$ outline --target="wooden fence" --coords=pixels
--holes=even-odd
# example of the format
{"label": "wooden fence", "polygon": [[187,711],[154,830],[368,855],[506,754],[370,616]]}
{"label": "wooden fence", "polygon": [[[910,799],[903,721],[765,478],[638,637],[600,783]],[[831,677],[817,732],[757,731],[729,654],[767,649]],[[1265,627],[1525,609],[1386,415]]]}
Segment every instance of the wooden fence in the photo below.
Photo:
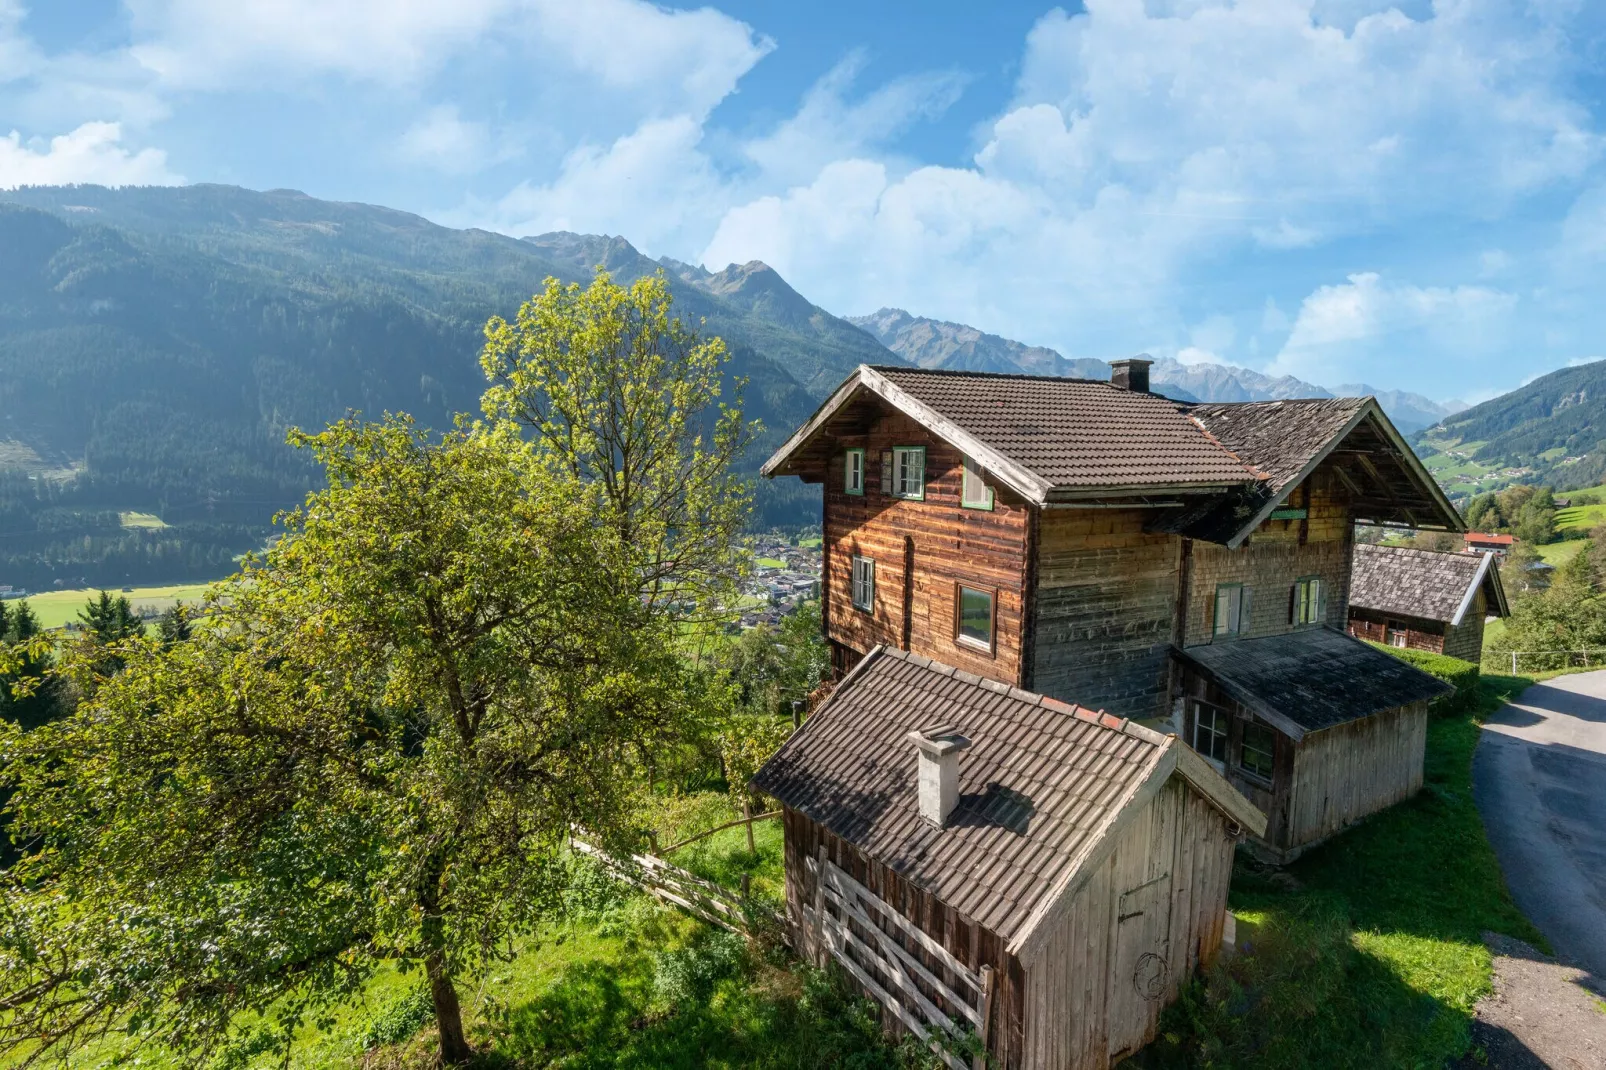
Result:
{"label": "wooden fence", "polygon": [[634,854],[621,858],[575,836],[572,842],[574,849],[597,860],[616,878],[631,884],[709,924],[751,936],[753,917],[762,917],[779,928],[782,924],[780,916],[766,906],[735,894],[719,885],[701,878],[654,855]]}
{"label": "wooden fence", "polygon": [[[988,965],[973,971],[938,942],[829,860],[823,845],[817,859],[806,859],[816,893],[812,910],[805,908],[805,925],[815,933],[815,957],[822,967],[829,954],[875,999],[954,1070],[966,1070],[966,1064],[933,1035],[937,1029],[958,1040],[969,1026],[986,1050],[994,974]],[[986,1057],[978,1052],[971,1062],[972,1070],[980,1070]],[[929,968],[921,953],[938,963]]]}

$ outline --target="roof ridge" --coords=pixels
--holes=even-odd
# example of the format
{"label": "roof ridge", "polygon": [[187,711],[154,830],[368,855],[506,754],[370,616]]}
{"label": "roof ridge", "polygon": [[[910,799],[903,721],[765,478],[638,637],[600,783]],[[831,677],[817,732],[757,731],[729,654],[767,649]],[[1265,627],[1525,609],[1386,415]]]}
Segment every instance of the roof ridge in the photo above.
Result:
{"label": "roof ridge", "polygon": [[[907,374],[912,373],[942,376],[1010,380],[1024,380],[1069,383],[1083,383],[1100,385],[1116,389],[1110,381],[1077,377],[1046,374],[971,371],[965,369],[927,368],[916,365],[899,365],[869,364],[864,366],[881,373]],[[1163,398],[1170,401],[1175,399]]]}

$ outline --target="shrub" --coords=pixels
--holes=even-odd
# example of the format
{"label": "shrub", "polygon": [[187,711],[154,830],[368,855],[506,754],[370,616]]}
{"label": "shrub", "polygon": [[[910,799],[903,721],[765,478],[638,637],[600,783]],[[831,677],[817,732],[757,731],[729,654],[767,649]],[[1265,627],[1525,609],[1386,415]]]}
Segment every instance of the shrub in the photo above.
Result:
{"label": "shrub", "polygon": [[1377,643],[1370,643],[1376,648],[1394,656],[1450,684],[1455,688],[1454,692],[1433,700],[1429,708],[1433,715],[1447,715],[1471,712],[1478,702],[1477,692],[1480,670],[1477,664],[1429,651],[1393,647]]}
{"label": "shrub", "polygon": [[411,1038],[435,1016],[428,985],[420,984],[372,1020],[361,1037],[361,1044],[365,1050],[380,1046],[400,1043]]}
{"label": "shrub", "polygon": [[655,955],[653,987],[656,1000],[667,1008],[700,1005],[708,1000],[718,982],[742,973],[748,965],[746,941],[741,935],[721,930],[709,930],[687,946]]}

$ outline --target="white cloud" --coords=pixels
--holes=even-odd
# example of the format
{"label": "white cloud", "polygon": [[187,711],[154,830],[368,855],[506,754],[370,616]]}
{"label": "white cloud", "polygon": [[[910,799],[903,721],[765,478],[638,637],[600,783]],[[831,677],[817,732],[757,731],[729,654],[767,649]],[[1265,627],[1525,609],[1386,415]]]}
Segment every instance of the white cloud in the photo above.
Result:
{"label": "white cloud", "polygon": [[24,185],[57,185],[75,183],[92,183],[112,186],[181,184],[184,178],[167,170],[165,153],[153,147],[132,151],[121,146],[120,124],[109,122],[91,122],[51,139],[47,145],[24,141],[16,130],[0,140],[0,188],[13,188]]}
{"label": "white cloud", "polygon": [[[1286,374],[1316,382],[1397,382],[1425,363],[1454,368],[1458,377],[1476,376],[1487,362],[1505,360],[1515,339],[1519,299],[1514,293],[1478,286],[1434,287],[1387,283],[1378,273],[1354,273],[1344,283],[1321,287],[1305,298],[1285,345],[1268,370],[1271,375]],[[1465,378],[1444,379],[1435,394],[1443,397],[1455,393]]]}
{"label": "white cloud", "polygon": [[405,160],[427,166],[447,174],[473,174],[498,161],[508,157],[509,153],[494,146],[489,126],[482,122],[464,120],[455,106],[441,105],[432,108],[404,132],[398,144],[398,153]]}

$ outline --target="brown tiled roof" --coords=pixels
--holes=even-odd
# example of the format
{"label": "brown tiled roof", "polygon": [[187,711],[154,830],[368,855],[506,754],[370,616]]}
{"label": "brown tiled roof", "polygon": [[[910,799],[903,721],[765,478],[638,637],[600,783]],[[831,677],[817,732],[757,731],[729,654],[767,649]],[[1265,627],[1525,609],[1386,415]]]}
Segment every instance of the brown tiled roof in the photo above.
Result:
{"label": "brown tiled roof", "polygon": [[1267,478],[1270,491],[1277,492],[1296,477],[1315,456],[1324,449],[1367,404],[1367,398],[1328,398],[1226,403],[1206,403],[1187,406],[1187,412],[1223,446]]}
{"label": "brown tiled roof", "polygon": [[[999,684],[911,654],[883,649],[870,655],[753,778],[753,786],[822,825],[1006,940],[1015,936],[1081,853],[1099,840],[1106,823],[1156,770],[1171,739],[1109,715],[1097,714]],[[955,726],[972,743],[959,757],[960,804],[941,829],[919,816],[916,792],[917,753],[907,733],[938,722]]]}
{"label": "brown tiled roof", "polygon": [[1393,708],[1436,697],[1449,691],[1451,686],[1393,656],[1327,627],[1312,627],[1272,637],[1222,641],[1184,648],[1177,655],[1202,671],[1233,698],[1298,740],[1308,733],[1347,723]]}
{"label": "brown tiled roof", "polygon": [[880,366],[874,369],[889,382],[1054,487],[1080,488],[1243,484],[1255,478],[1240,461],[1202,432],[1177,403],[1156,394],[1119,389],[1106,382],[1052,377],[988,374]]}
{"label": "brown tiled roof", "polygon": [[1490,612],[1504,612],[1504,599],[1494,561],[1481,553],[1446,553],[1403,547],[1357,544],[1353,550],[1350,604],[1358,608],[1449,623],[1460,623],[1464,608],[1470,604],[1476,586],[1484,583]]}

